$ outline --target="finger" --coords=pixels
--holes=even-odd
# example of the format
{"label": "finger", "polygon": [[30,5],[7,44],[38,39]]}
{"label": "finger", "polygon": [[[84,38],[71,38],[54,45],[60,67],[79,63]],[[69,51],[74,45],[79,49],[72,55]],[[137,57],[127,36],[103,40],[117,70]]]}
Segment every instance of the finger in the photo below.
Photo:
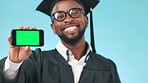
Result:
{"label": "finger", "polygon": [[29,46],[25,46],[25,50],[26,52],[30,50],[30,47]]}
{"label": "finger", "polygon": [[24,27],[25,26],[21,26],[17,29],[23,29]]}
{"label": "finger", "polygon": [[26,26],[25,29],[30,29],[30,27],[28,26]]}
{"label": "finger", "polygon": [[34,30],[37,28],[34,26],[31,28]]}
{"label": "finger", "polygon": [[29,46],[26,46],[25,49],[26,53],[27,51],[28,56],[32,54],[32,52]]}

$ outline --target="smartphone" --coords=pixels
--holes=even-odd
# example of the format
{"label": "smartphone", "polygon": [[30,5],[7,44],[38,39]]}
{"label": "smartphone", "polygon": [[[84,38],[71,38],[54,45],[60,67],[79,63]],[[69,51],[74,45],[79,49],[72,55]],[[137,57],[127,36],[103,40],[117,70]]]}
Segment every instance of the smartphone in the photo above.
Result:
{"label": "smartphone", "polygon": [[35,29],[36,30],[31,29],[27,30],[21,29],[13,29],[11,33],[12,41],[12,45],[15,46],[43,46],[44,44],[44,31],[43,30]]}

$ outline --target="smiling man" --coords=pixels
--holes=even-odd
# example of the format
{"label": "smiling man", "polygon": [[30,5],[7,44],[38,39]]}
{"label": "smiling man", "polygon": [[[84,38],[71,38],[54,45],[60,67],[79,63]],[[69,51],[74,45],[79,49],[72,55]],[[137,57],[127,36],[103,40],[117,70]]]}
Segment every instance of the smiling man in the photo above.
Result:
{"label": "smiling man", "polygon": [[[57,45],[55,49],[47,51],[42,51],[39,49],[34,50],[36,51],[31,51],[29,47],[18,47],[10,45],[9,57],[3,58],[0,63],[0,79],[1,83],[120,83],[120,82],[116,67],[113,61],[102,56],[98,54],[93,50],[91,45],[89,45],[86,40],[85,42],[84,32],[88,25],[88,19],[87,15],[90,11],[90,8],[94,8],[99,2],[98,0],[43,0],[41,4],[38,6],[37,10],[38,10],[50,16],[52,21],[51,26],[54,33],[58,35],[61,40],[60,41]],[[19,27],[19,29],[28,29],[31,27]],[[9,42],[11,41],[11,37],[8,37]],[[35,27],[32,28],[35,29]]]}

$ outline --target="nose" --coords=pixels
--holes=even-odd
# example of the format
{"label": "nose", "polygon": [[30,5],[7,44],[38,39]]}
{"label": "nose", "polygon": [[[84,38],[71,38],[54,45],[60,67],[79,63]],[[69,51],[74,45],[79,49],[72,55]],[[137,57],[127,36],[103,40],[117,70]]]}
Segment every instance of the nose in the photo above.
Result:
{"label": "nose", "polygon": [[66,17],[64,21],[65,22],[70,22],[74,19],[67,13]]}

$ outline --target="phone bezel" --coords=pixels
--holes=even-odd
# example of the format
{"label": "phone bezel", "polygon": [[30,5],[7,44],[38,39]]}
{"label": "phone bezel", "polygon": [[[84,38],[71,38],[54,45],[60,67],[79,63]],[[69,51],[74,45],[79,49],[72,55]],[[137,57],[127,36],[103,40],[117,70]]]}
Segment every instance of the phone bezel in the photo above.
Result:
{"label": "phone bezel", "polygon": [[[14,46],[43,46],[44,44],[44,31],[40,29],[14,29],[11,31],[11,35],[12,39],[11,44]],[[19,31],[39,31],[39,45],[26,45],[28,44],[24,45],[23,44],[21,45],[17,45],[16,42],[16,32]]]}

